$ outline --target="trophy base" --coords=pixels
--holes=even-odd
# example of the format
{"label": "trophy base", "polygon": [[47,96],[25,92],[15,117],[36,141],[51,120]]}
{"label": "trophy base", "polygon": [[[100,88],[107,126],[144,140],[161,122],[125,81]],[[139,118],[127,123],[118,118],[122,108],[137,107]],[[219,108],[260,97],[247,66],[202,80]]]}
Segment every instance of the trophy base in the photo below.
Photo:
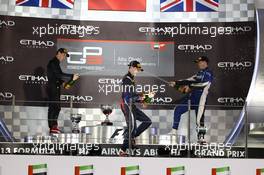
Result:
{"label": "trophy base", "polygon": [[103,121],[105,122],[101,122],[101,126],[113,126],[113,123],[108,121]]}

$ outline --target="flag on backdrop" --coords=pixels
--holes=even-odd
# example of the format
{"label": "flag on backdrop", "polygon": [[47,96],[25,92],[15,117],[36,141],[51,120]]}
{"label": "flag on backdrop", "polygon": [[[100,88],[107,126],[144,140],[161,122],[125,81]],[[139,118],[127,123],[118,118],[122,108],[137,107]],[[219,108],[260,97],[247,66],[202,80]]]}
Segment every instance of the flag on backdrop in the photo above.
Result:
{"label": "flag on backdrop", "polygon": [[217,12],[219,8],[219,0],[160,0],[160,11],[163,12]]}
{"label": "flag on backdrop", "polygon": [[73,9],[74,4],[74,0],[16,0],[16,5],[19,6],[26,6],[39,7],[54,8],[69,9]]}

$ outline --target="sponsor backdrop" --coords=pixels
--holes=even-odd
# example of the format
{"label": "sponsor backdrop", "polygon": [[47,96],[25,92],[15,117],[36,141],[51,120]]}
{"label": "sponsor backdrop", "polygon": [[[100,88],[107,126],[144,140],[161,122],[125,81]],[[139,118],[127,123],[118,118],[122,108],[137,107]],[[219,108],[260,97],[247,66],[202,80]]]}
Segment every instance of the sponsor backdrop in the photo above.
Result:
{"label": "sponsor backdrop", "polygon": [[[120,85],[122,77],[127,71],[127,64],[132,60],[137,60],[141,62],[145,70],[137,79],[137,92],[158,91],[157,95],[152,102],[160,107],[164,104],[171,104],[178,103],[182,96],[166,84],[164,80],[168,81],[182,79],[192,76],[198,70],[192,61],[201,55],[207,55],[210,59],[210,66],[214,73],[215,77],[208,99],[208,105],[220,105],[224,108],[232,106],[243,105],[244,99],[247,95],[254,67],[255,43],[255,22],[209,23],[148,23],[79,21],[15,17],[7,16],[0,16],[0,46],[0,64],[1,80],[0,95],[1,99],[9,99],[15,94],[16,100],[27,101],[45,101],[47,97],[46,92],[47,79],[46,74],[46,65],[56,52],[57,48],[64,47],[69,49],[70,57],[61,64],[66,73],[81,73],[81,78],[71,90],[62,92],[61,100],[68,102],[72,94],[74,102],[89,102],[96,105],[107,103],[118,104],[120,99]],[[45,103],[22,103],[22,105],[36,105],[45,106]],[[166,107],[173,108],[174,104]],[[93,105],[88,105],[84,107],[93,107]]]}
{"label": "sponsor backdrop", "polygon": [[[1,100],[11,100],[12,96],[20,94],[19,100],[28,99],[46,101],[46,92],[45,88],[47,81],[45,73],[46,63],[53,55],[59,45],[71,47],[72,56],[68,63],[63,65],[67,71],[80,71],[84,75],[73,90],[63,92],[62,100],[67,101],[74,93],[75,101],[96,103],[100,99],[109,100],[118,98],[120,94],[109,93],[109,89],[116,83],[120,82],[125,66],[115,64],[116,58],[120,57],[119,62],[123,64],[127,61],[127,56],[132,53],[132,57],[142,58],[148,57],[148,61],[155,64],[145,63],[146,70],[168,80],[176,78],[183,78],[192,74],[196,71],[194,66],[191,62],[195,56],[203,54],[208,55],[214,60],[212,67],[216,77],[209,96],[210,103],[225,106],[232,106],[243,105],[252,72],[254,43],[254,23],[249,21],[254,21],[254,0],[214,0],[215,6],[210,6],[204,0],[203,5],[212,8],[204,12],[200,12],[202,8],[197,9],[190,6],[183,8],[183,0],[176,6],[172,5],[166,6],[171,1],[161,0],[136,0],[142,4],[138,5],[131,1],[116,6],[117,1],[111,1],[111,5],[106,7],[103,0],[79,0],[75,1],[57,0],[42,1],[41,5],[32,1],[0,0],[0,14],[5,16],[0,16],[0,33],[1,41],[0,56],[1,76],[1,82],[0,96]],[[46,119],[47,108],[39,107],[17,106],[13,109],[9,106],[0,106],[1,115],[16,138],[22,138],[29,134],[42,134],[48,132]],[[208,134],[209,141],[222,142],[237,118],[239,110],[206,110],[206,121],[211,127]],[[169,88],[161,81],[145,73],[136,80],[144,85],[145,89],[153,88],[160,91],[155,103],[173,103],[171,99],[176,100],[182,96]],[[153,120],[153,126],[160,129],[161,133],[167,133],[171,127],[173,110],[144,110]],[[104,119],[99,108],[90,108],[88,109],[78,109],[78,113],[85,113],[85,121],[81,121],[81,126],[96,122]],[[47,36],[48,30],[47,24],[60,26],[71,29],[84,24],[87,30],[82,28],[74,29],[72,34],[55,33],[55,28],[48,31],[55,34]],[[60,116],[59,125],[66,131],[71,131],[71,124],[69,120],[70,110],[64,107]],[[194,34],[187,35],[179,34],[180,25],[186,27],[196,27],[201,26],[205,27],[204,33],[200,35]],[[159,65],[164,68],[164,62],[158,62],[160,56],[170,59],[169,63],[175,64],[173,72],[163,71],[164,69],[155,69],[154,65]],[[115,110],[110,119],[124,122],[123,115],[120,110]],[[219,36],[215,28],[206,28],[214,25],[221,26],[243,27],[235,29],[220,29]],[[111,68],[116,66],[121,71],[110,72],[116,76],[111,77],[107,74],[109,69],[104,67],[106,62]],[[184,22],[225,22],[221,23],[188,24]],[[18,22],[16,18],[7,16],[36,17],[34,18],[26,18]],[[56,19],[89,20],[85,21],[55,20]],[[87,55],[90,59],[83,59],[83,55],[90,53],[95,55]],[[230,30],[234,31],[232,35],[223,35]],[[183,116],[183,130],[187,124]],[[48,21],[36,18],[48,18],[54,20]],[[232,91],[236,91],[235,95],[227,95]],[[99,53],[110,54],[107,58]],[[191,68],[187,73],[185,65]],[[100,21],[120,21],[118,22],[98,22]],[[192,2],[201,4],[202,0]],[[223,86],[233,87],[228,90]],[[44,102],[36,105],[45,106]],[[144,23],[127,23],[129,22],[146,22]],[[241,87],[239,80],[244,82]],[[130,3],[130,9],[125,5]],[[192,29],[195,34],[198,29]],[[214,97],[217,91],[219,97]],[[93,69],[102,71],[92,72]],[[89,47],[96,47],[92,51]],[[159,28],[148,28],[146,27],[161,27]],[[81,48],[86,44],[87,48]],[[142,53],[142,47],[146,52]],[[95,96],[90,92],[96,92]],[[128,46],[132,49],[127,51]],[[185,66],[180,66],[179,62]],[[165,95],[171,93],[169,97]]]}
{"label": "sponsor backdrop", "polygon": [[[113,158],[103,157],[105,158],[95,157],[91,158],[87,157],[77,157],[37,156],[3,155],[4,161],[1,161],[2,171],[3,174],[27,174],[29,166],[33,165],[37,168],[43,167],[41,171],[49,175],[63,174],[64,175],[76,175],[76,167],[93,168],[83,174],[104,175],[106,174],[111,175],[137,174],[144,175],[150,174],[155,175],[177,175],[181,174],[188,175],[216,175],[220,174],[231,175],[261,175],[258,173],[264,166],[263,161],[249,159],[245,160],[231,159],[233,160],[225,159],[183,159],[185,158],[174,160],[176,159],[162,158],[164,159],[156,158],[144,158],[140,159],[136,158]],[[16,165],[16,168],[10,168],[10,164]],[[59,157],[60,161],[57,161]],[[81,174],[81,170],[79,174]]]}

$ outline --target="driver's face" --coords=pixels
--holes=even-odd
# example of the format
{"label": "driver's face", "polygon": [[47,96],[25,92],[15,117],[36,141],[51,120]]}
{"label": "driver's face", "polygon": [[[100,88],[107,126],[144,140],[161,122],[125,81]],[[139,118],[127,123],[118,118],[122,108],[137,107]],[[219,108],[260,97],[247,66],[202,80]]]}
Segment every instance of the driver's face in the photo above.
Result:
{"label": "driver's face", "polygon": [[133,68],[134,75],[136,75],[138,72],[139,74],[139,72],[138,68],[134,67]]}
{"label": "driver's face", "polygon": [[199,61],[197,64],[198,68],[201,69],[206,69],[208,67],[208,63],[205,61]]}
{"label": "driver's face", "polygon": [[66,58],[66,53],[60,53],[59,51],[58,56],[59,60],[62,61]]}
{"label": "driver's face", "polygon": [[137,73],[141,72],[140,71],[139,69],[135,67],[131,67],[130,70],[130,71],[134,76],[138,74]]}

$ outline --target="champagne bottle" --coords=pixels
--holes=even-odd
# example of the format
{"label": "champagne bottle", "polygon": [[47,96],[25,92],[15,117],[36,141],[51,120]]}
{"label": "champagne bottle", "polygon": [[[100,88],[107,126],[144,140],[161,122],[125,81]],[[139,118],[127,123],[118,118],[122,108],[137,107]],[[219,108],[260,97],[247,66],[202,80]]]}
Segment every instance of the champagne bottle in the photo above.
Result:
{"label": "champagne bottle", "polygon": [[151,103],[152,100],[153,99],[148,96],[150,95],[145,95],[145,99],[144,97],[143,102],[148,104]]}
{"label": "champagne bottle", "polygon": [[177,85],[174,86],[177,91],[179,91],[179,90],[181,86]]}
{"label": "champagne bottle", "polygon": [[76,81],[77,80],[71,80],[73,79],[70,80],[64,84],[64,88],[66,89],[70,89],[74,84]]}

